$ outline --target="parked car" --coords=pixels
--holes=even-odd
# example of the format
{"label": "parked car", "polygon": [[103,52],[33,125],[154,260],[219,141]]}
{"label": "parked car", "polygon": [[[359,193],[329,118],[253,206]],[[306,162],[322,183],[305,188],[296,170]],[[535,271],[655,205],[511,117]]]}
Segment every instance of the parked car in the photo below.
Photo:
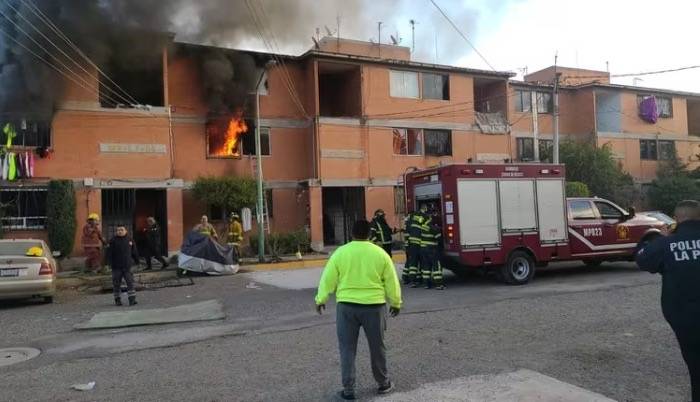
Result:
{"label": "parked car", "polygon": [[44,241],[35,239],[1,239],[0,244],[0,299],[42,298],[45,303],[53,303],[56,285],[56,262],[50,249]]}
{"label": "parked car", "polygon": [[673,231],[676,225],[676,221],[671,217],[664,213],[660,211],[647,211],[643,212],[637,213],[640,215],[651,217],[656,219],[664,223],[669,231]]}

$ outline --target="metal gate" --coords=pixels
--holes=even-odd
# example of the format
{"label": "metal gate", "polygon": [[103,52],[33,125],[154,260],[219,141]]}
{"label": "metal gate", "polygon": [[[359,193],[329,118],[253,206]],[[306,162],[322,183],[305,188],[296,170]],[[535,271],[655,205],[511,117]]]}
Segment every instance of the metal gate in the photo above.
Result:
{"label": "metal gate", "polygon": [[136,189],[103,189],[101,193],[102,195],[102,231],[105,239],[110,239],[115,235],[117,226],[125,226],[132,237],[134,234],[134,217],[136,202]]}
{"label": "metal gate", "polygon": [[324,243],[329,244],[343,244],[352,240],[352,227],[355,221],[362,219],[366,219],[365,214],[365,198],[364,187],[332,187],[323,189],[322,197],[323,201],[323,207]]}

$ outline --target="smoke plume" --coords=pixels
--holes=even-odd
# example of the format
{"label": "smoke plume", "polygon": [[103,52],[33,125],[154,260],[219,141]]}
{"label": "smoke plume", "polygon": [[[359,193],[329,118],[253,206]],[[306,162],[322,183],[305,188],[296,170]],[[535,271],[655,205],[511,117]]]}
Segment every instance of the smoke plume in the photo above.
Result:
{"label": "smoke plume", "polygon": [[[382,21],[381,43],[390,43],[388,35],[393,35],[404,46],[412,46],[409,19],[417,19],[414,59],[449,63],[470,51],[455,35],[454,31],[428,1],[394,0],[131,0],[0,0],[0,114],[51,114],[66,78],[45,64],[51,62],[66,74],[80,69],[71,59],[88,66],[47,24],[44,16],[69,38],[100,67],[110,65],[122,71],[141,71],[160,64],[162,46],[170,41],[169,33],[178,41],[215,46],[241,48],[297,54],[311,47],[317,28],[325,35],[327,31],[345,38],[379,41],[377,22]],[[224,110],[254,86],[256,65],[254,59],[233,53],[214,50],[200,54],[200,67],[212,110]],[[466,35],[475,35],[479,13],[467,6],[443,0],[443,7]],[[488,1],[489,11],[495,11],[512,0]],[[63,49],[71,58],[64,56],[51,42]],[[71,69],[63,67],[59,60]]]}

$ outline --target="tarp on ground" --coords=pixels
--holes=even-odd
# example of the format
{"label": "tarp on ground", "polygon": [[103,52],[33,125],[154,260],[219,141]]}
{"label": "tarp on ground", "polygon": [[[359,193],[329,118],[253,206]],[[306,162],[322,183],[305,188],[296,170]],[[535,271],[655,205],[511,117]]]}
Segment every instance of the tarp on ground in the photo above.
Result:
{"label": "tarp on ground", "polygon": [[201,302],[165,308],[138,310],[126,310],[101,312],[94,315],[89,321],[77,324],[73,327],[76,329],[98,329],[163,324],[180,322],[201,321],[225,319],[225,315],[222,303],[217,300],[209,300]]}
{"label": "tarp on ground", "polygon": [[187,235],[182,245],[178,258],[178,264],[179,268],[190,271],[205,273],[213,275],[224,275],[237,273],[239,269],[239,263],[238,256],[235,250],[232,246],[222,245],[208,236],[202,234],[195,231],[190,231]]}

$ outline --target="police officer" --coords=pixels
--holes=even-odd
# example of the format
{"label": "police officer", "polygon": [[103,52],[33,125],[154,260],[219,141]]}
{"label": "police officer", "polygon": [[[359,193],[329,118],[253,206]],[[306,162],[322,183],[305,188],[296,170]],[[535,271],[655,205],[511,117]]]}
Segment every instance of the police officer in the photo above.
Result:
{"label": "police officer", "polygon": [[393,241],[392,236],[392,230],[387,223],[385,217],[385,212],[381,209],[375,210],[374,216],[370,225],[370,241],[380,246],[391,256],[392,254],[391,250]]}
{"label": "police officer", "polygon": [[689,370],[693,402],[700,402],[700,202],[692,200],[681,201],[676,207],[675,216],[678,224],[674,233],[666,237],[658,238],[638,251],[636,257],[637,264],[642,270],[662,274],[662,295],[661,300],[663,315],[675,333],[680,346],[681,352]]}
{"label": "police officer", "polygon": [[442,275],[442,269],[439,262],[439,247],[441,236],[441,230],[437,222],[430,218],[423,226],[421,238],[421,259],[420,263],[422,278],[426,289],[430,289],[433,285],[438,290],[445,290]]}

